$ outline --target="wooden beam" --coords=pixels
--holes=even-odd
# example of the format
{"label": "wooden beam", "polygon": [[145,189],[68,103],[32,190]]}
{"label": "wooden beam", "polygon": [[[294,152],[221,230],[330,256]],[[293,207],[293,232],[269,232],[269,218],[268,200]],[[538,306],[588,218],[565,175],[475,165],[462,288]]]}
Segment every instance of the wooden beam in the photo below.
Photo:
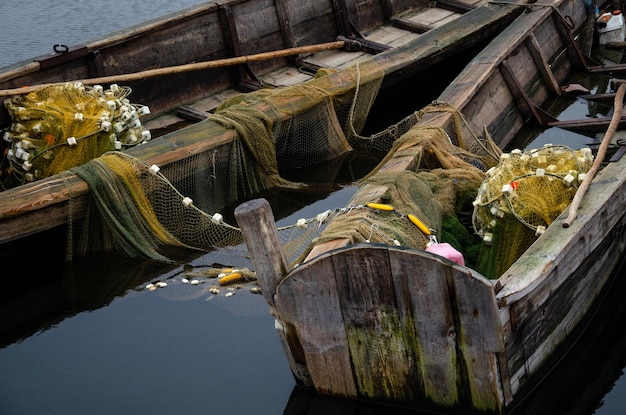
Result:
{"label": "wooden beam", "polygon": [[[219,9],[219,13],[222,26],[222,32],[230,55],[234,57],[242,56],[243,54],[241,47],[234,17],[230,5],[222,4]],[[234,66],[231,72],[238,89],[244,92],[248,92],[260,89],[262,85],[247,63],[243,63]]]}
{"label": "wooden beam", "polygon": [[531,33],[527,39],[526,43],[534,62],[548,89],[555,95],[560,96],[562,93],[560,86],[549,65],[545,56],[543,55],[542,50],[534,33]]}
{"label": "wooden beam", "polygon": [[540,125],[547,125],[547,123],[557,121],[554,117],[535,105],[523,86],[519,81],[510,67],[506,59],[499,66],[504,79],[508,87],[515,99],[520,109],[527,117],[531,117]]}
{"label": "wooden beam", "polygon": [[274,1],[279,24],[280,27],[284,45],[287,48],[291,48],[297,46],[295,40],[291,24],[289,11],[285,5],[285,0],[276,0]]}

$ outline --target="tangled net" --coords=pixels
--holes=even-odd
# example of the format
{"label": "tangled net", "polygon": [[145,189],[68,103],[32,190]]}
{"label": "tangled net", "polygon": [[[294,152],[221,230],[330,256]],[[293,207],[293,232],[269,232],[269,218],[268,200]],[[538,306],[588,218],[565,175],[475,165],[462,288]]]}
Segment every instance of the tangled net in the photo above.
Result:
{"label": "tangled net", "polygon": [[567,207],[571,202],[578,186],[593,163],[593,156],[590,149],[573,150],[569,147],[547,145],[540,149],[523,151],[515,150],[508,154],[503,154],[499,164],[488,171],[485,180],[480,186],[474,205],[473,226],[476,233],[483,239],[487,246],[483,251],[484,263],[492,264],[496,267],[485,267],[487,276],[494,278],[502,274]]}
{"label": "tangled net", "polygon": [[[426,122],[418,124],[397,139],[379,166],[360,182],[360,186],[384,186],[386,191],[379,202],[393,206],[393,211],[369,208],[365,203],[354,203],[339,214],[313,242],[317,244],[339,239],[348,239],[349,243],[369,242],[391,244],[424,249],[432,239],[409,219],[409,215],[423,223],[439,240],[449,242],[459,250],[466,251],[468,243],[459,244],[460,240],[472,240],[466,229],[470,222],[462,217],[471,207],[471,203],[483,178],[485,169],[496,165],[501,152],[488,135],[482,138],[475,136],[460,112],[451,106],[444,103],[435,102],[415,114],[416,119],[420,120],[427,116],[446,115],[452,117],[452,132],[431,126]],[[386,171],[381,169],[392,157],[411,156],[414,161],[412,170]],[[311,246],[299,257],[300,262],[309,254]]]}
{"label": "tangled net", "polygon": [[106,91],[101,85],[89,86],[79,82],[49,86],[22,96],[16,96],[4,102],[13,120],[10,130],[4,134],[4,139],[10,143],[10,147],[6,152],[2,167],[2,181],[5,189],[54,175],[86,162],[112,150],[120,150],[150,140],[150,132],[142,127],[139,117],[149,113],[149,109],[145,106],[130,103],[128,97],[131,92],[130,88],[113,84]]}
{"label": "tangled net", "polygon": [[[241,245],[243,240],[239,230],[223,221],[222,215],[216,212],[272,188],[303,189],[307,184],[290,182],[281,176],[280,169],[307,167],[336,158],[350,151],[362,141],[370,147],[373,141],[382,146],[381,141],[359,136],[382,81],[383,73],[377,65],[364,63],[346,71],[321,74],[306,84],[277,89],[265,89],[238,96],[226,102],[204,121],[180,131],[177,139],[186,143],[206,142],[207,131],[230,139],[218,140],[215,147],[193,153],[164,166],[149,166],[134,157],[111,152],[71,170],[89,183],[92,199],[89,206],[73,204],[68,258],[93,251],[106,250],[163,261],[173,259],[181,250],[206,251]],[[301,227],[295,226],[288,231],[286,239],[293,240]],[[398,129],[382,134],[389,143]]]}

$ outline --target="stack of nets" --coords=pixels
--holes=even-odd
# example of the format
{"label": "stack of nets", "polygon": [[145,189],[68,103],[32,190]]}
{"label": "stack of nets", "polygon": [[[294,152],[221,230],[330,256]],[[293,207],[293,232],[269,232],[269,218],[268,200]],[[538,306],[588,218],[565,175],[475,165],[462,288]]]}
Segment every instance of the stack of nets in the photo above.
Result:
{"label": "stack of nets", "polygon": [[489,170],[475,201],[473,224],[476,233],[482,237],[486,245],[482,252],[479,268],[484,275],[491,278],[497,278],[520,256],[571,203],[578,186],[593,163],[593,156],[590,149],[573,150],[565,146],[547,145],[540,149],[523,151],[515,150],[508,154],[504,154],[498,166]]}
{"label": "stack of nets", "polygon": [[77,82],[49,86],[22,96],[16,96],[4,102],[13,120],[10,130],[4,134],[4,139],[10,143],[3,162],[1,181],[5,189],[54,175],[86,162],[108,151],[122,149],[150,139],[150,133],[142,127],[139,117],[149,113],[148,107],[130,103],[127,97],[131,89],[113,84],[105,91],[101,85],[87,86]]}

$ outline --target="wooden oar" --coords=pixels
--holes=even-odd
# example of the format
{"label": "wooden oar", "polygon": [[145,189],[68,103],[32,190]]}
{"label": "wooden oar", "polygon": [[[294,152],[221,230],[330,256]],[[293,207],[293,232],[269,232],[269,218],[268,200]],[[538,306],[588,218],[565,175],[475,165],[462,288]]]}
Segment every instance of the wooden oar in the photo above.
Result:
{"label": "wooden oar", "polygon": [[623,111],[623,102],[626,91],[626,81],[622,81],[619,86],[614,99],[614,112],[611,121],[604,137],[600,145],[595,159],[590,169],[587,173],[581,184],[577,190],[570,206],[568,215],[563,224],[563,228],[568,228],[576,217],[578,208],[588,188],[596,173],[599,169],[605,157],[607,149],[617,130]]}
{"label": "wooden oar", "polygon": [[80,82],[86,85],[105,84],[140,80],[146,78],[178,73],[243,64],[251,62],[290,56],[307,53],[313,53],[322,51],[342,48],[346,45],[346,41],[342,40],[338,40],[333,42],[285,49],[277,51],[273,51],[244,56],[201,62],[168,67],[148,70],[134,73],[93,78],[21,87],[12,89],[0,90],[0,97],[6,96],[26,94],[53,85],[62,85],[68,82]]}

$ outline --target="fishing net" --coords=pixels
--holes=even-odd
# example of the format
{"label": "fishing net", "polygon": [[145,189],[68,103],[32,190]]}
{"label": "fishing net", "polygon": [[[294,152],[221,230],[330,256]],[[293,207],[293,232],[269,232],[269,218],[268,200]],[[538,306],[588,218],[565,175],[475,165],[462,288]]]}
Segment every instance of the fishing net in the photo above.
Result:
{"label": "fishing net", "polygon": [[473,225],[476,233],[482,237],[486,246],[481,252],[479,269],[486,277],[497,278],[521,255],[570,204],[578,186],[593,163],[593,156],[590,149],[573,150],[569,147],[547,145],[540,149],[523,151],[515,150],[508,154],[503,154],[501,161],[497,166],[489,170],[484,181],[480,186],[474,205]]}
{"label": "fishing net", "polygon": [[[365,242],[390,244],[422,249],[435,242],[447,242],[466,255],[468,266],[475,266],[486,276],[497,277],[569,203],[577,182],[591,164],[591,154],[553,146],[537,152],[502,154],[485,129],[479,137],[460,112],[445,103],[436,102],[373,135],[363,136],[362,131],[384,75],[372,59],[340,72],[322,71],[306,84],[242,94],[226,102],[205,120],[176,133],[175,143],[183,143],[183,156],[153,150],[159,139],[140,147],[146,152],[122,152],[110,150],[135,144],[148,136],[137,120],[143,108],[129,103],[126,88],[104,91],[79,85],[64,85],[12,100],[8,106],[17,121],[8,134],[12,147],[12,168],[20,173],[20,181],[35,179],[69,169],[89,184],[89,203],[71,198],[67,258],[102,251],[169,262],[209,253],[218,268],[251,265],[241,233],[230,214],[234,206],[273,188],[307,192],[310,185],[289,180],[280,175],[286,169],[305,168],[334,160],[356,148],[387,154],[377,167],[357,184],[362,188],[385,189],[374,193],[377,200],[360,200],[367,191],[360,192],[350,203],[279,229],[284,251],[292,267],[305,260],[315,245],[339,239],[352,243]],[[157,154],[165,162],[160,166],[146,163],[131,154]],[[409,160],[407,167],[394,168],[390,159]],[[430,121],[448,116],[446,130]],[[42,115],[44,107],[57,118]],[[79,91],[82,98],[71,98]]]}
{"label": "fishing net", "polygon": [[[127,154],[112,152],[70,170],[89,183],[92,200],[88,207],[74,202],[72,207],[71,240],[68,256],[81,255],[94,250],[112,250],[131,256],[137,256],[166,261],[188,248],[196,252],[242,245],[240,230],[227,223],[219,212],[266,190],[275,188],[302,189],[308,185],[289,181],[280,175],[282,169],[306,167],[334,159],[358,147],[373,148],[372,142],[382,151],[392,143],[399,131],[406,129],[412,118],[404,120],[373,138],[359,136],[382,81],[383,73],[375,64],[365,62],[347,71],[335,72],[323,71],[308,83],[287,88],[267,89],[240,95],[226,102],[204,121],[180,131],[176,138],[192,147],[192,143],[206,144],[208,133],[217,144],[160,166],[149,165]],[[286,240],[293,240],[301,228],[295,225],[286,232]]]}
{"label": "fishing net", "polygon": [[150,112],[147,107],[131,103],[128,98],[131,89],[114,84],[105,90],[101,85],[87,86],[79,82],[49,86],[22,96],[16,96],[5,101],[5,105],[11,116],[13,122],[10,128],[4,135],[4,139],[10,143],[2,164],[2,182],[5,189],[54,175],[86,162],[108,151],[119,150],[147,141],[151,138],[150,133],[142,127],[139,117]]}
{"label": "fishing net", "polygon": [[[428,122],[421,123],[411,129],[394,142],[386,157],[372,173],[360,181],[360,186],[384,186],[386,192],[374,203],[355,203],[336,212],[336,216],[314,241],[315,244],[344,239],[352,243],[364,242],[389,244],[424,249],[437,238],[439,242],[446,241],[460,250],[466,251],[477,242],[472,236],[462,247],[459,241],[468,240],[469,211],[477,189],[484,177],[484,169],[495,166],[501,152],[488,136],[480,138],[474,135],[460,113],[451,106],[441,103],[435,103],[414,114],[418,120],[426,115],[445,114],[453,118],[451,133],[439,127],[429,126]],[[412,168],[408,170],[390,171],[381,168],[391,158],[405,156],[413,158]],[[299,261],[304,260],[313,247],[309,246],[300,256]]]}

